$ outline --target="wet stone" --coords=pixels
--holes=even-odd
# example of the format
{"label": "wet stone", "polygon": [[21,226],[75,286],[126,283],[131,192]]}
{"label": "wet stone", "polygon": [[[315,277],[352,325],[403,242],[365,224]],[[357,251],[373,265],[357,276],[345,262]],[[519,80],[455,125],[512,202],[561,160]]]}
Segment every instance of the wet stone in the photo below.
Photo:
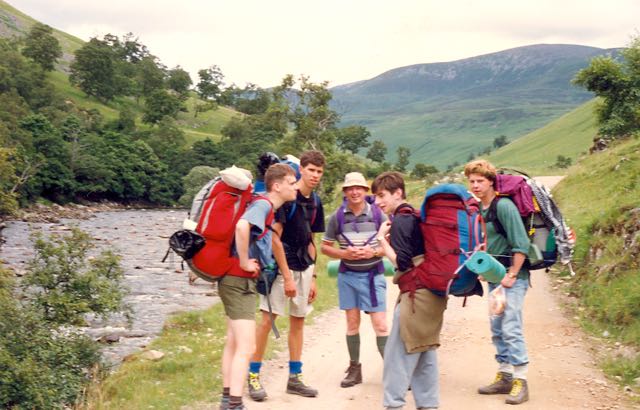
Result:
{"label": "wet stone", "polygon": [[[169,236],[180,227],[187,211],[147,210],[120,210],[94,213],[95,217],[88,219],[61,219],[59,223],[30,223],[19,221],[7,221],[2,233],[5,242],[0,248],[0,259],[15,272],[26,273],[28,261],[34,256],[30,236],[32,231],[67,233],[68,227],[77,226],[99,240],[95,242],[97,250],[114,249],[123,257],[121,262],[125,272],[123,285],[130,290],[126,300],[133,309],[133,321],[130,329],[115,332],[119,337],[119,341],[104,345],[103,356],[108,362],[120,362],[125,356],[138,351],[160,333],[167,318],[173,313],[204,309],[219,301],[210,283],[199,280],[189,286],[187,270],[181,271],[180,258],[174,255],[169,257],[165,263],[161,262],[167,250]],[[96,318],[88,318],[90,333],[99,338],[109,334],[95,329],[122,326],[123,318],[117,317],[104,323]]]}

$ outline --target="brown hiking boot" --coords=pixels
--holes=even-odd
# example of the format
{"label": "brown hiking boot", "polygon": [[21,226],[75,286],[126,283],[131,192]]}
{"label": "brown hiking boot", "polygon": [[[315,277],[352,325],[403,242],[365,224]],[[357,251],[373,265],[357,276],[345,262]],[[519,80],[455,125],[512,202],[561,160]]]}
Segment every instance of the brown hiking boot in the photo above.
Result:
{"label": "brown hiking boot", "polygon": [[514,404],[512,405],[520,404],[529,400],[529,396],[528,389],[527,380],[517,378],[513,380],[512,387],[510,391],[508,396],[505,401],[508,404]]}
{"label": "brown hiking boot", "polygon": [[503,372],[497,372],[495,379],[491,384],[479,388],[478,391],[479,394],[509,394],[512,390],[512,384],[513,378],[511,374]]}
{"label": "brown hiking boot", "polygon": [[290,374],[289,377],[286,390],[287,393],[300,395],[304,397],[315,397],[319,394],[317,390],[305,384],[301,373],[296,374]]}
{"label": "brown hiking boot", "polygon": [[341,387],[345,388],[354,386],[354,385],[362,383],[362,378],[361,363],[357,363],[351,360],[348,368],[347,369],[345,378],[341,382]]}

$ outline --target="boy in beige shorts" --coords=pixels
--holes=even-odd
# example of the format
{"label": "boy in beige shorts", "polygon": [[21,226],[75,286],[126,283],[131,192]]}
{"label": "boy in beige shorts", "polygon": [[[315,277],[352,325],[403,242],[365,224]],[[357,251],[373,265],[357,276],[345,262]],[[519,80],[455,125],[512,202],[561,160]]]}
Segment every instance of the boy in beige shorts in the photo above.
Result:
{"label": "boy in beige shorts", "polygon": [[270,213],[278,209],[283,203],[294,199],[297,191],[295,175],[289,165],[277,164],[269,168],[265,176],[268,201],[258,200],[252,202],[236,225],[235,236],[235,246],[241,269],[246,273],[245,277],[226,275],[219,282],[219,293],[227,318],[227,335],[222,360],[223,393],[220,410],[243,409],[242,396],[247,365],[255,348],[255,323],[256,279],[262,268],[273,263],[270,229],[262,238],[258,237],[269,228],[266,223]]}
{"label": "boy in beige shorts", "polygon": [[[319,391],[304,383],[302,377],[302,360],[303,333],[305,317],[312,309],[311,304],[316,297],[315,266],[316,250],[313,239],[313,233],[324,232],[324,214],[321,200],[314,190],[319,183],[323,174],[325,159],[320,151],[306,151],[300,158],[297,200],[284,205],[278,210],[274,224],[273,251],[280,272],[271,288],[270,299],[274,321],[277,316],[284,316],[288,304],[290,322],[288,341],[290,360],[286,392],[307,397],[316,397]],[[259,374],[272,323],[266,298],[261,295],[260,299],[261,321],[257,328],[256,341],[256,350],[249,364],[248,380],[250,397],[257,402],[267,399],[267,394],[260,381]]]}

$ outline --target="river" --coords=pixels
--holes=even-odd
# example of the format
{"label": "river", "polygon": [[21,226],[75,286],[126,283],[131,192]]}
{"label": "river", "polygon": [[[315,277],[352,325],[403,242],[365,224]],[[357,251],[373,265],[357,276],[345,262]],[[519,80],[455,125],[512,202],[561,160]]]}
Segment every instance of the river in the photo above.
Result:
{"label": "river", "polygon": [[107,335],[120,341],[104,345],[103,356],[108,363],[119,363],[123,357],[143,348],[161,332],[165,320],[174,313],[207,308],[219,301],[213,285],[198,279],[192,287],[188,282],[187,267],[182,272],[179,257],[172,253],[164,264],[162,260],[167,249],[169,236],[180,227],[187,211],[161,210],[121,210],[95,213],[93,217],[85,220],[63,219],[58,223],[29,223],[18,221],[8,221],[2,233],[5,242],[0,248],[0,260],[20,275],[25,273],[27,264],[34,254],[29,234],[36,229],[46,233],[66,233],[71,226],[77,226],[84,231],[90,233],[99,249],[113,248],[121,257],[125,275],[124,284],[130,290],[126,300],[131,306],[134,314],[131,328],[123,317],[112,317],[106,322],[90,318],[89,327],[82,329],[95,340]]}

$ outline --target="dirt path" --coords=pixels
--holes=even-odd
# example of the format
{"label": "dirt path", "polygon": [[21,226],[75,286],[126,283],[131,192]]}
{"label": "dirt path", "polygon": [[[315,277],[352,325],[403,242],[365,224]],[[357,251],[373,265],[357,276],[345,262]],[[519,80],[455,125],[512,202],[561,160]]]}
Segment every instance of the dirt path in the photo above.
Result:
{"label": "dirt path", "polygon": [[[525,336],[531,361],[529,373],[530,401],[518,407],[525,409],[618,409],[629,408],[617,387],[605,379],[601,371],[597,369],[587,349],[588,339],[575,324],[565,318],[551,289],[558,285],[543,271],[534,271],[532,275],[533,288],[529,290],[525,303]],[[288,373],[286,348],[277,358],[266,363],[261,374],[269,396],[267,401],[258,404],[247,399],[249,409],[298,410],[334,409],[369,410],[382,408],[382,361],[375,347],[375,337],[365,315],[361,324],[362,358],[364,383],[351,388],[340,388],[339,384],[349,361],[344,334],[346,329],[343,313],[335,308],[318,318],[313,325],[307,327],[303,358],[305,381],[319,389],[319,397],[310,399],[286,394],[284,390]],[[486,299],[474,297],[467,300],[467,307],[462,307],[462,298],[451,298],[446,313],[439,352],[441,409],[505,409],[504,396],[481,396],[476,393],[477,387],[491,380],[496,370],[488,322]],[[388,300],[394,300],[398,288],[389,284]],[[543,184],[554,184],[559,178],[545,178]],[[407,409],[415,408],[409,391]]]}

